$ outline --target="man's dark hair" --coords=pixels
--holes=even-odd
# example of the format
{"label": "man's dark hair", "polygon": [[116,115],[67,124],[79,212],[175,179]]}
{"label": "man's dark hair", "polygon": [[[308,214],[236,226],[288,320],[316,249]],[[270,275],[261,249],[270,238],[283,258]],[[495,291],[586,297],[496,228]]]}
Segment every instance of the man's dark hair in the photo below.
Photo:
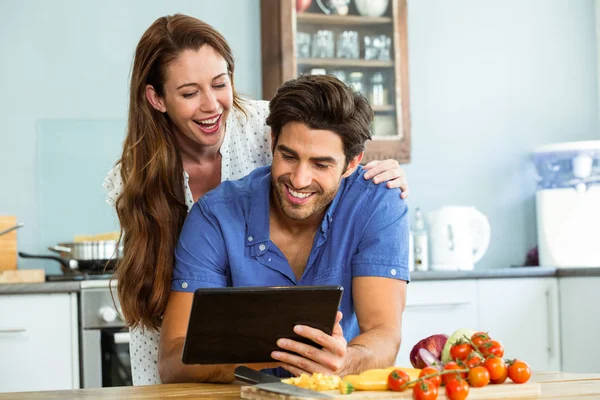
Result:
{"label": "man's dark hair", "polygon": [[282,129],[287,123],[296,122],[303,123],[311,129],[332,131],[339,135],[342,141],[347,164],[365,149],[365,142],[372,138],[369,128],[373,118],[373,111],[367,100],[361,94],[354,91],[332,75],[303,75],[288,81],[279,87],[274,97],[270,102],[270,114],[266,122],[271,128],[273,135],[273,147],[277,144]]}

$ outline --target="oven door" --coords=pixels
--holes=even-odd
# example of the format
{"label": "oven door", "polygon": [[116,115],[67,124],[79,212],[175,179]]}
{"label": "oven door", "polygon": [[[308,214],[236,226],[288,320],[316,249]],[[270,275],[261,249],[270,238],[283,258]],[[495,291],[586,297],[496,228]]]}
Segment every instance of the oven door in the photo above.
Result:
{"label": "oven door", "polygon": [[132,380],[129,347],[130,332],[121,328],[104,328],[102,329],[88,329],[83,331],[82,344],[82,380],[84,388],[91,388],[125,386],[132,386]]}

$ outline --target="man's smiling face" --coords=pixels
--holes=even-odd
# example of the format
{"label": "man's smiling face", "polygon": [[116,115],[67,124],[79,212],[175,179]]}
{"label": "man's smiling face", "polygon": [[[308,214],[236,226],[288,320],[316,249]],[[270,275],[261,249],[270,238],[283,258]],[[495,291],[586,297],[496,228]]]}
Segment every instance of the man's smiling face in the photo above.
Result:
{"label": "man's smiling face", "polygon": [[272,187],[277,206],[289,218],[295,220],[306,220],[312,217],[320,220],[328,206],[335,197],[339,188],[342,178],[350,175],[358,163],[351,162],[347,167],[342,141],[339,135],[331,131],[325,130],[314,130],[299,122],[292,122],[283,126],[275,147],[272,166]]}

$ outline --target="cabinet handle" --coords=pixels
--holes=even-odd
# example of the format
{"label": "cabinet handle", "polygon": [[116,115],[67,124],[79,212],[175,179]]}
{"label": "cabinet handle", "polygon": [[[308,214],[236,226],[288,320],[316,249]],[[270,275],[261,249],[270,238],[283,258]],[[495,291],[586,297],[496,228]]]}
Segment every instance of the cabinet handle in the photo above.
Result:
{"label": "cabinet handle", "polygon": [[552,305],[551,290],[547,289],[545,293],[546,295],[547,311],[548,339],[549,343],[547,349],[549,361],[552,361],[554,354],[554,340],[553,317],[552,312],[553,308]]}
{"label": "cabinet handle", "polygon": [[7,333],[5,334],[14,333],[22,333],[26,331],[26,328],[0,328],[0,334]]}
{"label": "cabinet handle", "polygon": [[120,332],[114,334],[114,343],[117,344],[126,344],[130,343],[130,333],[128,332]]}
{"label": "cabinet handle", "polygon": [[430,302],[416,303],[408,304],[407,303],[406,308],[425,308],[446,307],[453,307],[466,306],[472,304],[471,302],[465,301],[463,302]]}

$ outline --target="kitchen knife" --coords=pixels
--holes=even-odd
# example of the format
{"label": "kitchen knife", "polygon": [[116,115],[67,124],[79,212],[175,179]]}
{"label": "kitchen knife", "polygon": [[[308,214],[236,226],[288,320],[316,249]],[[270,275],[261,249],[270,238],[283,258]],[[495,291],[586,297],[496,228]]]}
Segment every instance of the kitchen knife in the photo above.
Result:
{"label": "kitchen knife", "polygon": [[235,374],[236,379],[248,383],[254,384],[254,388],[287,395],[303,397],[328,399],[333,397],[324,393],[307,389],[284,383],[277,377],[260,372],[244,366],[236,367]]}

